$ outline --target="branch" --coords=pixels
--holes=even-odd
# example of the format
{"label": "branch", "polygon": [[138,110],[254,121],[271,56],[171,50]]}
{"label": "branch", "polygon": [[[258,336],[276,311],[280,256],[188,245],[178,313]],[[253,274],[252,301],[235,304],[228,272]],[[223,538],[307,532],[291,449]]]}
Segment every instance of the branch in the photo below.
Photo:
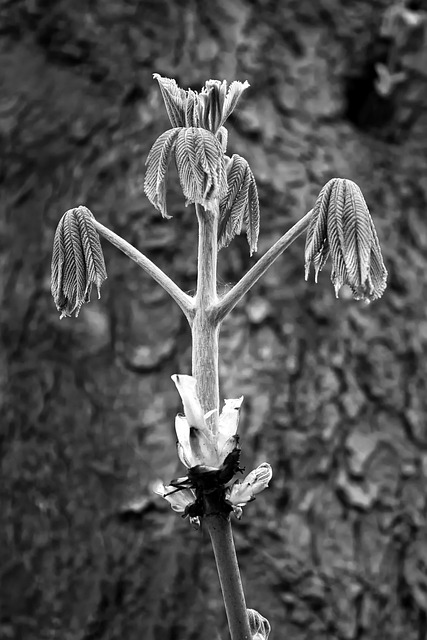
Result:
{"label": "branch", "polygon": [[99,234],[105,238],[135,262],[153,278],[157,282],[158,282],[180,307],[190,324],[194,315],[194,303],[193,298],[186,294],[158,267],[148,258],[129,243],[118,235],[94,219],[94,224]]}
{"label": "branch", "polygon": [[307,229],[311,218],[312,210],[311,210],[300,220],[271,247],[225,296],[211,308],[211,316],[215,325],[217,325],[221,322],[273,263],[290,245],[293,241]]}
{"label": "branch", "polygon": [[[218,350],[219,324],[215,325],[208,309],[217,304],[217,257],[218,209],[213,211],[205,210],[201,205],[195,204],[199,227],[198,272],[195,313],[192,325],[192,372],[197,381],[197,392],[204,412],[217,409],[207,420],[208,426],[216,441],[218,441],[219,385],[218,360]],[[206,515],[204,520],[211,538],[231,636],[232,640],[250,640],[251,636],[248,617],[232,533],[229,515],[225,516],[217,512],[214,494],[207,494],[205,498]]]}

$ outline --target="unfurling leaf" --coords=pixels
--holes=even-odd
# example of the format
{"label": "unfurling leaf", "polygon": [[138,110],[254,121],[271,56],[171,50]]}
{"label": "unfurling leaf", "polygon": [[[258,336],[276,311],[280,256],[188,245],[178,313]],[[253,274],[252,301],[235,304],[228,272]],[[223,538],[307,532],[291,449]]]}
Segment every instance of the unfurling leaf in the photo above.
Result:
{"label": "unfurling leaf", "polygon": [[167,112],[173,128],[185,126],[185,122],[186,102],[187,92],[179,87],[174,79],[165,78],[156,73],[152,76],[158,81]]}
{"label": "unfurling leaf", "polygon": [[200,106],[199,111],[200,126],[208,129],[216,134],[219,128],[223,126],[225,122],[234,110],[241,95],[245,89],[249,87],[247,80],[243,83],[238,81],[233,81],[227,88],[227,81],[208,80],[198,97]]}
{"label": "unfurling leaf", "polygon": [[226,196],[220,201],[220,214],[218,232],[218,249],[228,246],[233,238],[241,232],[242,227],[245,223],[247,237],[251,255],[256,250],[259,231],[259,205],[258,194],[255,179],[247,161],[236,153],[229,160],[227,168],[227,177],[228,187]]}
{"label": "unfurling leaf", "polygon": [[331,279],[334,285],[336,296],[344,283],[352,289],[354,299],[362,299],[368,302],[381,297],[386,288],[387,272],[383,262],[380,245],[372,219],[360,188],[351,180],[334,178],[323,187],[314,206],[310,223],[307,233],[305,252],[305,268],[307,280],[311,264],[315,265],[315,280],[330,254],[332,262]]}
{"label": "unfurling leaf", "polygon": [[[174,80],[154,74],[154,78],[158,81],[170,120],[174,128],[161,135],[154,144],[147,159],[147,171],[144,184],[144,190],[149,200],[161,213],[164,217],[168,218],[166,203],[166,187],[167,171],[171,157],[174,155],[182,189],[186,200],[186,205],[193,203],[200,204],[207,210],[217,210],[221,201],[230,200],[227,194],[227,178],[225,166],[225,154],[228,134],[224,124],[235,108],[242,93],[250,85],[246,82],[233,81],[229,87],[226,81],[210,80],[206,82],[200,93],[190,89],[186,90],[180,89]],[[259,227],[259,206],[256,185],[251,170],[246,166],[242,184],[237,185],[237,192],[233,186],[234,199],[228,203],[234,205],[236,210],[230,223],[227,217],[223,224],[225,232],[225,245],[245,223],[251,255],[256,249]],[[240,227],[234,228],[234,220],[237,216]]]}
{"label": "unfurling leaf", "polygon": [[248,82],[233,81],[228,89],[227,94],[225,98],[222,116],[221,124],[222,126],[234,110],[240,97],[244,90],[245,90],[250,86]]}
{"label": "unfurling leaf", "polygon": [[244,90],[250,86],[248,82],[233,81],[228,88],[227,81],[208,80],[200,93],[190,89],[186,90],[179,88],[175,80],[163,77],[158,74],[154,74],[154,78],[158,81],[169,118],[173,127],[200,127],[210,131],[216,135],[218,131],[224,124],[235,108],[240,97]]}
{"label": "unfurling leaf", "polygon": [[68,210],[62,217],[55,232],[51,269],[51,291],[57,308],[61,313],[60,317],[71,316],[74,312],[77,317],[83,303],[90,301],[92,283],[96,285],[100,298],[100,288],[103,282],[107,277],[103,255],[98,233],[93,223],[94,216],[84,205]]}

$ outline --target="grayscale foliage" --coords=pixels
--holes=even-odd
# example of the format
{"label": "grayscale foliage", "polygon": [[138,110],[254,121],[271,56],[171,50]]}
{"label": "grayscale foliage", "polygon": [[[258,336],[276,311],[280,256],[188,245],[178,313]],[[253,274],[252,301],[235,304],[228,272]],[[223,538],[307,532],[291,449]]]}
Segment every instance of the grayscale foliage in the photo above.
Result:
{"label": "grayscale foliage", "polygon": [[149,201],[167,218],[171,217],[167,214],[166,201],[166,188],[167,172],[170,159],[174,154],[180,182],[187,205],[191,203],[199,203],[207,209],[213,209],[217,206],[217,202],[227,193],[227,180],[224,155],[220,141],[210,132],[205,129],[197,127],[183,127],[169,130],[158,138],[150,151],[146,162],[147,166],[147,172],[145,178],[144,189]]}
{"label": "grayscale foliage", "polygon": [[330,180],[322,189],[316,201],[307,233],[305,248],[305,277],[307,281],[311,264],[313,264],[315,271],[315,280],[317,283],[318,273],[323,267],[329,255],[329,243],[327,233],[327,221],[329,202],[334,182]]}
{"label": "grayscale foliage", "polygon": [[200,127],[208,130],[216,135],[218,131],[224,124],[235,108],[240,97],[245,89],[249,87],[249,82],[233,81],[228,88],[227,81],[211,80],[206,82],[200,93],[190,89],[186,90],[179,88],[175,80],[163,77],[156,73],[154,77],[159,84],[169,118],[173,127]]}
{"label": "grayscale foliage", "polygon": [[316,280],[330,253],[332,262],[331,279],[335,288],[336,295],[343,284],[347,284],[352,289],[354,299],[362,299],[368,302],[380,298],[386,289],[387,273],[384,265],[379,242],[371,216],[360,188],[350,180],[334,178],[323,187],[315,204],[307,234],[305,253],[306,280],[312,263],[314,267]]}
{"label": "grayscale foliage", "polygon": [[249,177],[248,200],[248,206],[245,211],[243,220],[246,227],[246,233],[251,255],[257,250],[257,245],[259,233],[260,220],[260,216],[258,192],[255,179],[249,167],[248,169]]}
{"label": "grayscale foliage", "polygon": [[227,169],[227,177],[228,187],[226,196],[221,200],[218,233],[218,249],[228,246],[234,237],[241,232],[244,223],[251,255],[256,250],[259,231],[259,224],[260,218],[258,194],[255,179],[247,161],[235,153],[229,161]]}
{"label": "grayscale foliage", "polygon": [[74,312],[77,317],[83,303],[90,301],[92,285],[96,285],[100,297],[100,288],[103,282],[107,277],[103,254],[98,234],[93,223],[93,214],[83,205],[65,212],[58,225],[54,238],[51,268],[51,290],[57,308],[61,313],[60,317],[71,316]]}
{"label": "grayscale foliage", "polygon": [[144,190],[146,195],[149,200],[161,213],[163,217],[170,218],[167,212],[166,195],[166,188],[168,168],[175,147],[176,141],[180,128],[175,128],[167,131],[157,138],[150,151],[146,161],[147,169],[144,184]]}
{"label": "grayscale foliage", "polygon": [[250,86],[248,82],[233,81],[228,89],[227,94],[224,101],[222,114],[222,118],[220,124],[222,126],[234,110],[240,97],[244,90]]}
{"label": "grayscale foliage", "polygon": [[227,149],[228,137],[228,130],[223,126],[218,130],[217,134],[216,134],[221,144],[224,153],[226,153]]}
{"label": "grayscale foliage", "polygon": [[197,94],[193,90],[189,89],[186,94],[183,104],[185,111],[185,127],[199,127],[199,118],[197,106]]}
{"label": "grayscale foliage", "polygon": [[178,87],[176,80],[163,77],[156,73],[152,76],[158,81],[167,112],[173,128],[185,126],[185,109],[184,102],[186,98],[186,91]]}
{"label": "grayscale foliage", "polygon": [[200,203],[207,209],[214,209],[218,200],[225,195],[227,188],[227,182],[224,156],[220,142],[214,135],[205,129],[192,127],[181,129],[177,138],[175,155],[179,178],[186,201],[186,206],[190,203]]}

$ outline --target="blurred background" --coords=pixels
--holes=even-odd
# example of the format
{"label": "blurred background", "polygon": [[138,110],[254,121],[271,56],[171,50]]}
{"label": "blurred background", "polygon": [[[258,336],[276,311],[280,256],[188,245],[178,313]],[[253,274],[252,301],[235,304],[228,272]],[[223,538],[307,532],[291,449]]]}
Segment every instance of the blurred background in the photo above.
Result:
{"label": "blurred background", "polygon": [[427,633],[427,529],[426,525],[427,419],[427,71],[426,1],[393,3],[386,0],[212,0],[93,0],[0,0],[0,412],[1,417],[0,640],[194,640],[229,637],[207,532],[194,530],[151,493],[153,481],[183,475],[175,453],[174,417],[182,405],[169,375],[191,371],[190,332],[181,313],[164,291],[131,261],[103,240],[108,276],[101,297],[84,306],[78,318],[60,320],[50,294],[50,257],[54,231],[63,211],[84,203],[98,219],[144,252],[191,294],[196,284],[196,222],[193,207],[185,207],[174,170],[170,171],[169,210],[174,219],[165,221],[148,202],[142,191],[146,155],[157,136],[170,127],[153,72],[176,79],[180,86],[199,90],[207,78],[248,80],[250,85],[229,122],[229,154],[238,153],[248,159],[258,184],[262,218],[258,253],[251,259],[244,235],[219,254],[219,291],[226,291],[285,231],[311,208],[320,189],[331,177],[348,177],[360,185],[376,224],[390,278],[385,297],[369,306],[353,301],[344,288],[336,301],[327,264],[317,283],[304,281],[304,238],[297,239],[225,322],[221,336],[221,397],[246,396],[240,426],[243,463],[247,470],[266,460],[274,467],[272,487],[250,505],[234,528],[248,604],[266,616],[273,626],[272,639],[304,640],[425,640]]}

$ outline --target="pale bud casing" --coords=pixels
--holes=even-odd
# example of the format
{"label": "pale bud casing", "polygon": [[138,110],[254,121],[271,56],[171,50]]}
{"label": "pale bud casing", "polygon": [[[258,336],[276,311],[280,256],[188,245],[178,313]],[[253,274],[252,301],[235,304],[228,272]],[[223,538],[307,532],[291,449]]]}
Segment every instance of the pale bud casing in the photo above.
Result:
{"label": "pale bud casing", "polygon": [[195,377],[184,374],[175,374],[171,376],[171,378],[175,384],[182,401],[184,410],[184,413],[190,427],[201,429],[205,429],[206,427],[203,410],[197,395],[196,389],[197,383]]}
{"label": "pale bud casing", "polygon": [[177,446],[178,456],[181,461],[188,469],[199,465],[210,467],[219,467],[218,457],[214,439],[208,429],[203,430],[190,426],[185,416],[177,415],[175,422],[175,428],[177,436]]}
{"label": "pale bud casing", "polygon": [[159,480],[154,483],[152,487],[153,492],[167,500],[174,511],[181,514],[185,514],[187,507],[195,502],[196,498],[194,492],[190,489],[181,489],[177,490],[177,488],[171,485],[166,485]]}
{"label": "pale bud casing", "polygon": [[238,439],[237,434],[241,406],[243,401],[243,395],[239,398],[235,399],[225,399],[223,408],[219,417],[218,425],[217,444],[217,449],[220,462],[224,462],[225,458],[236,448]]}
{"label": "pale bud casing", "polygon": [[247,609],[247,611],[251,633],[251,640],[268,640],[269,635],[271,631],[271,626],[268,620],[257,611],[253,609]]}
{"label": "pale bud casing", "polygon": [[181,374],[175,374],[171,377],[183,401],[184,416],[180,415],[176,416],[175,425],[178,455],[181,461],[188,469],[200,465],[214,469],[220,469],[228,455],[238,448],[238,438],[237,433],[240,409],[244,397],[225,400],[223,409],[218,420],[218,427],[214,432],[209,429],[205,420],[212,414],[218,412],[215,408],[204,415],[196,390],[196,379],[192,376]]}
{"label": "pale bud casing", "polygon": [[[270,463],[263,463],[249,473],[243,481],[237,481],[230,487],[226,491],[226,500],[233,508],[234,511],[236,507],[240,508],[243,507],[249,502],[255,499],[255,496],[266,488],[267,488],[272,476],[272,469]],[[241,512],[239,510],[236,515]]]}

